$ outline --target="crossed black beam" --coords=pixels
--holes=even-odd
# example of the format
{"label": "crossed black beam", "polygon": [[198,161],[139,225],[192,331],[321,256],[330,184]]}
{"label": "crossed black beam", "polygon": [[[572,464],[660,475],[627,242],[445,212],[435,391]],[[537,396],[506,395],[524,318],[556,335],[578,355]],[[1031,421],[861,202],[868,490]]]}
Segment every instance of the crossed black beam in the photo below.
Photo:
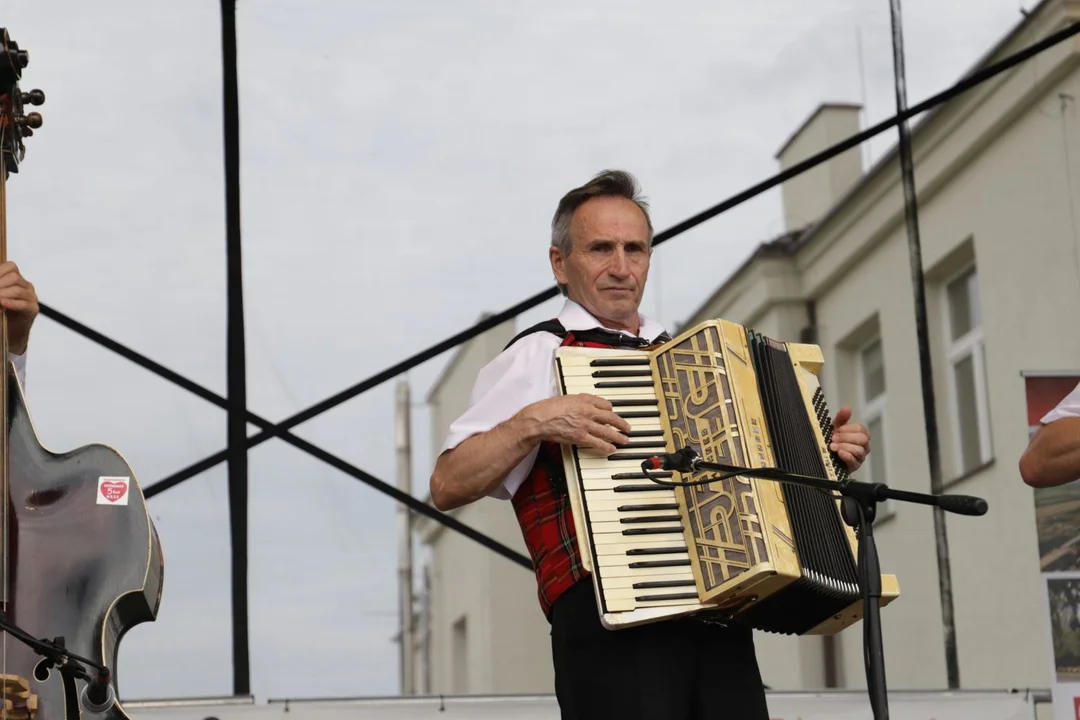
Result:
{"label": "crossed black beam", "polygon": [[[414,510],[446,525],[531,570],[533,565],[528,558],[411,496],[310,442],[292,434],[289,429],[322,412],[315,407],[282,422],[275,424],[247,410],[245,414],[246,421],[258,426],[263,431],[247,440],[249,449],[272,437],[276,437],[391,496]],[[225,410],[230,408],[229,401],[216,393],[45,304],[40,304],[41,315],[112,351],[190,392]],[[149,499],[228,459],[228,450],[223,450],[170,477],[145,488],[144,495]]]}
{"label": "crossed black beam", "polygon": [[[243,420],[259,427],[260,432],[244,440],[246,451],[272,438],[278,438],[407,505],[410,509],[468,537],[527,569],[533,569],[528,558],[310,442],[297,437],[290,432],[293,428],[479,335],[556,296],[559,291],[555,285],[440,342],[346,389],[277,423],[273,423],[249,411],[244,402],[241,407],[174,371],[79,322],[46,304],[41,304],[42,315],[225,410],[230,411],[230,431]],[[968,76],[949,88],[906,110],[813,156],[802,162],[656,235],[653,246],[659,245],[896,126],[1012,68],[1080,32],[1080,23],[1075,23],[1000,61]],[[145,488],[145,496],[150,499],[192,477],[230,459],[230,449],[223,449]],[[225,36],[227,74],[235,76],[235,41]],[[249,681],[244,646],[243,669],[237,674],[236,693],[248,693]],[[239,210],[229,220],[230,240],[239,241]],[[234,171],[229,179],[230,188],[238,185],[238,158],[228,157]],[[235,18],[227,11],[228,26],[223,28],[223,35],[233,36]],[[238,130],[234,122],[226,130],[229,140],[234,140]],[[236,109],[226,97],[226,111],[235,121]],[[234,461],[237,442],[230,437]],[[241,645],[246,646],[246,628]],[[246,582],[240,582],[246,595]],[[223,0],[223,7],[233,3]],[[235,93],[235,82],[229,94]]]}

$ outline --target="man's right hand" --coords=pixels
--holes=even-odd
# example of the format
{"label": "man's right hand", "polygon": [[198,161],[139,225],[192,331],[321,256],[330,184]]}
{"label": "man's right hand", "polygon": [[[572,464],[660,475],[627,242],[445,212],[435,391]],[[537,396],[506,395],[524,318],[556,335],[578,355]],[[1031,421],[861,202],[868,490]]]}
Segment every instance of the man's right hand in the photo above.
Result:
{"label": "man's right hand", "polygon": [[627,444],[631,425],[612,411],[612,403],[595,395],[578,394],[544,399],[527,406],[512,417],[486,432],[475,434],[453,449],[443,452],[437,459],[430,482],[432,503],[440,510],[446,511],[472,502],[493,492],[512,469],[531,453],[543,441],[594,448],[607,457],[616,451],[618,445]]}
{"label": "man's right hand", "polygon": [[630,423],[616,414],[611,403],[605,399],[591,394],[576,394],[549,398],[531,405],[523,411],[522,415],[537,424],[536,434],[543,440],[564,444],[569,444],[593,448],[608,456],[617,451],[617,446],[630,441],[626,434],[631,430]]}

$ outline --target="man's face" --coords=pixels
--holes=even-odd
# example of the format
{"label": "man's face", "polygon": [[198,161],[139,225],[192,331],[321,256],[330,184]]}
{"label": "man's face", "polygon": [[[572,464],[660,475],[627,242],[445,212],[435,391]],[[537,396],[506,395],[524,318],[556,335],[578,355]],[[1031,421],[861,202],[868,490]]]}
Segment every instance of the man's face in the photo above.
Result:
{"label": "man's face", "polygon": [[554,246],[549,250],[555,279],[567,286],[569,298],[577,302],[605,324],[615,328],[638,332],[638,314],[650,263],[648,224],[642,211],[630,200],[619,197],[592,198],[577,209],[571,225],[572,249],[567,258]]}

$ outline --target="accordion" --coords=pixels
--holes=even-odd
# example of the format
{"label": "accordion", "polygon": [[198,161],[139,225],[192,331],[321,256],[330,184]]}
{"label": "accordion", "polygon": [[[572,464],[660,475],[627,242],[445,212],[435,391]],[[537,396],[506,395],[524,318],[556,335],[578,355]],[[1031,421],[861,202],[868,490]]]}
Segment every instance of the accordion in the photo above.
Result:
{"label": "accordion", "polygon": [[[830,449],[832,420],[817,378],[824,358],[816,345],[777,342],[727,320],[698,323],[663,345],[634,350],[566,346],[555,351],[555,375],[560,394],[588,393],[605,398],[631,426],[629,441],[609,457],[591,448],[563,445],[563,462],[582,563],[591,574],[603,625],[613,630],[690,614],[716,617],[763,631],[786,634],[835,634],[861,619],[863,609],[855,531],[842,520],[839,493],[743,475],[724,478],[712,472],[643,471],[642,460],[689,447],[704,461],[746,468],[771,468],[840,482],[847,478],[847,467]],[[900,596],[896,576],[881,575],[881,607]],[[671,484],[697,482],[678,488]]]}

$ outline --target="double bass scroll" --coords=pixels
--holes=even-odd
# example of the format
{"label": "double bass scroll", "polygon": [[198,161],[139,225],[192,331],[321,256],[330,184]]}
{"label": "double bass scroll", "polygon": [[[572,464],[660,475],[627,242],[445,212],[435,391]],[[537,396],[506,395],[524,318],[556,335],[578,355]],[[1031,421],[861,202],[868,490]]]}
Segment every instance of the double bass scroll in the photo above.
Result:
{"label": "double bass scroll", "polygon": [[[0,307],[0,414],[5,432],[0,433],[0,681],[3,692],[0,720],[75,720],[89,717],[126,720],[116,687],[118,651],[121,638],[136,625],[156,620],[161,600],[164,564],[157,531],[146,509],[145,497],[129,464],[115,449],[100,443],[60,452],[45,449],[38,439],[9,351],[7,315]],[[25,107],[45,103],[41,90],[21,91],[19,83],[30,56],[0,27],[0,263],[8,261],[6,183],[20,169],[25,155],[24,140],[42,126],[41,115]]]}

